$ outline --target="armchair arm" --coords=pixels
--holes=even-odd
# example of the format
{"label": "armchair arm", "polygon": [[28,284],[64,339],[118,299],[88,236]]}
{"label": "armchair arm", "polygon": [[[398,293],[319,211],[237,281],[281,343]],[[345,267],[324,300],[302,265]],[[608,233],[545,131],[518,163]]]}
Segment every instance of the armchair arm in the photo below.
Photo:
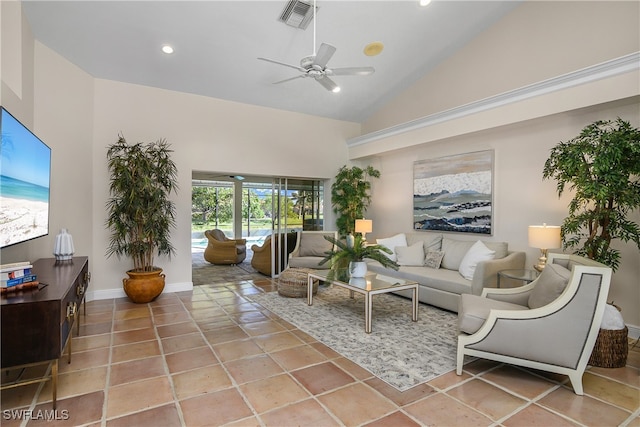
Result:
{"label": "armchair arm", "polygon": [[481,295],[483,289],[488,287],[495,288],[497,285],[497,272],[501,270],[512,269],[521,269],[524,267],[526,256],[525,252],[517,251],[519,252],[510,252],[507,256],[503,258],[479,262],[474,273],[471,286],[473,295]]}
{"label": "armchair arm", "polygon": [[520,305],[524,306],[528,306],[528,300],[531,292],[535,285],[535,281],[524,286],[515,288],[484,288],[481,295],[487,298]]}
{"label": "armchair arm", "polygon": [[256,245],[258,244],[254,244],[251,246],[251,250],[255,253],[259,253],[264,252],[269,248],[270,248],[270,243],[269,241],[265,241],[262,246]]}
{"label": "armchair arm", "polygon": [[290,252],[289,256],[289,260],[295,257],[299,257],[300,249],[300,245],[302,232],[298,232],[296,237],[296,241],[294,249]]}

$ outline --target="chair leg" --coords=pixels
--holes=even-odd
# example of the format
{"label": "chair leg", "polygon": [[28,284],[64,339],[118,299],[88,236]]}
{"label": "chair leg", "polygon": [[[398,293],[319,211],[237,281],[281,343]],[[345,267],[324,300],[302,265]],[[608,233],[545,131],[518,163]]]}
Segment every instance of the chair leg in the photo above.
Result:
{"label": "chair leg", "polygon": [[583,390],[582,377],[582,373],[577,372],[573,372],[568,375],[572,386],[576,395],[578,395],[582,396],[584,394]]}
{"label": "chair leg", "polygon": [[464,355],[463,351],[464,347],[459,341],[458,343],[457,354],[456,373],[458,376],[462,375],[463,365],[464,359]]}

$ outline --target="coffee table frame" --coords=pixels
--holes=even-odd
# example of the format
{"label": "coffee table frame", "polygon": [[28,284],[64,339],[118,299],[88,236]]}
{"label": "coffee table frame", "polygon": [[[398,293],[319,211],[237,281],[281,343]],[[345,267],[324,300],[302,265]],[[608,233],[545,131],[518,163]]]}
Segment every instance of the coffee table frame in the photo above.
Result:
{"label": "coffee table frame", "polygon": [[376,273],[369,273],[363,278],[366,284],[356,284],[336,279],[328,279],[330,270],[318,270],[308,274],[308,283],[307,302],[309,306],[313,305],[313,285],[315,280],[327,282],[346,289],[350,290],[350,298],[354,298],[354,292],[365,295],[365,333],[372,333],[372,312],[373,296],[379,294],[388,293],[400,290],[412,290],[412,321],[416,322],[418,319],[419,287],[418,283],[413,281],[395,279],[390,277],[380,278]]}

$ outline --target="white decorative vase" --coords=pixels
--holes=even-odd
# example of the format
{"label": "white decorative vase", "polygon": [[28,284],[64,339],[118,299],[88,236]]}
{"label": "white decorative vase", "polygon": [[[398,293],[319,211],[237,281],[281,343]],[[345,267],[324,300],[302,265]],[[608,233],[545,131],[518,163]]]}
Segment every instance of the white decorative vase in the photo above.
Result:
{"label": "white decorative vase", "polygon": [[67,231],[67,229],[61,229],[59,234],[56,236],[53,253],[57,261],[68,261],[72,259],[75,251],[72,236]]}
{"label": "white decorative vase", "polygon": [[351,277],[363,277],[366,275],[367,271],[367,266],[366,262],[362,261],[353,261],[349,263],[349,272]]}
{"label": "white decorative vase", "polygon": [[349,233],[346,237],[346,241],[347,247],[352,248],[353,248],[355,240],[355,238],[352,233]]}

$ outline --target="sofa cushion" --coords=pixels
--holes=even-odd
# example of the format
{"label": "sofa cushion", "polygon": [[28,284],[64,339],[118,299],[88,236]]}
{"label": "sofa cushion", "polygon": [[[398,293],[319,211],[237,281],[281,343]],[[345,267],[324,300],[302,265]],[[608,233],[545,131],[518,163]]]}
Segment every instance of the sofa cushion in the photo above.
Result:
{"label": "sofa cushion", "polygon": [[394,270],[384,267],[376,261],[367,262],[369,272],[381,274],[402,279],[415,281],[424,286],[446,292],[457,294],[472,293],[471,282],[464,278],[456,271],[444,269],[434,269],[423,266],[400,266],[399,270]]}
{"label": "sofa cushion", "polygon": [[323,269],[328,269],[331,267],[331,263],[327,262],[321,265],[319,263],[321,260],[321,258],[314,256],[308,257],[291,257],[288,262],[288,267],[293,268],[300,268]]}
{"label": "sofa cushion", "polygon": [[406,247],[407,245],[406,235],[403,232],[394,236],[387,238],[377,239],[376,241],[378,245],[384,246],[388,248],[392,251],[392,255],[382,251],[383,254],[395,262],[397,260],[397,256],[395,250],[396,247],[399,246]]}
{"label": "sofa cushion", "polygon": [[312,256],[319,257],[324,257],[326,256],[325,252],[332,250],[333,244],[324,238],[325,234],[315,233],[301,233],[299,256],[304,257]]}
{"label": "sofa cushion", "polygon": [[569,279],[571,275],[570,271],[558,264],[547,264],[537,279],[529,297],[528,304],[529,308],[538,308],[546,305],[552,302],[560,296],[566,287]]}
{"label": "sofa cushion", "polygon": [[410,246],[397,246],[395,250],[397,257],[397,261],[399,265],[414,266],[424,266],[425,256],[422,242],[417,242]]}
{"label": "sofa cushion", "polygon": [[460,296],[458,311],[458,329],[462,332],[469,334],[473,334],[483,325],[492,309],[503,310],[526,310],[527,307],[507,302],[496,300],[475,295],[465,294]]}
{"label": "sofa cushion", "polygon": [[442,241],[442,251],[445,253],[442,261],[441,268],[458,271],[461,262],[467,252],[475,242],[471,241],[464,241],[456,240],[444,237]]}
{"label": "sofa cushion", "polygon": [[440,265],[442,260],[444,256],[444,252],[440,251],[431,250],[426,253],[425,258],[425,263],[424,261],[425,266],[431,268],[436,269],[440,268]]}
{"label": "sofa cushion", "polygon": [[468,280],[472,280],[476,269],[476,267],[479,262],[494,259],[495,255],[495,251],[489,249],[482,241],[478,240],[467,252],[460,263],[459,270],[460,274]]}
{"label": "sofa cushion", "polygon": [[507,256],[508,254],[508,243],[506,242],[495,242],[483,241],[483,242],[488,249],[495,251],[495,254],[494,259],[501,259]]}
{"label": "sofa cushion", "polygon": [[438,233],[428,232],[414,232],[412,233],[407,233],[406,236],[407,241],[407,245],[411,246],[412,245],[419,241],[423,243],[425,255],[429,251],[441,251],[442,234]]}

